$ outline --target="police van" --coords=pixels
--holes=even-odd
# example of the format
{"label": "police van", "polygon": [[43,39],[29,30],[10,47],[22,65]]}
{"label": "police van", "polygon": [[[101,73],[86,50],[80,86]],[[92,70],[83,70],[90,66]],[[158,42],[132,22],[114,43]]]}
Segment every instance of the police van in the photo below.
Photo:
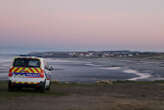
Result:
{"label": "police van", "polygon": [[18,56],[20,57],[15,57],[9,71],[8,78],[9,76],[8,86],[8,90],[11,91],[15,90],[16,89],[20,89],[24,87],[28,87],[35,88],[40,91],[43,92],[46,90],[50,90],[51,82],[51,71],[54,70],[53,66],[48,65],[44,58],[28,56]]}

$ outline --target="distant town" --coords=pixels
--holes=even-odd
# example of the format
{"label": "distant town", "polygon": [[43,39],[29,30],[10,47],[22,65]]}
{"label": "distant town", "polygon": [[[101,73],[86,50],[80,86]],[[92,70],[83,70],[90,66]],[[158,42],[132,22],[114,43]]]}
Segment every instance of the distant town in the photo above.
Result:
{"label": "distant town", "polygon": [[27,55],[33,56],[52,58],[99,58],[114,57],[144,57],[159,56],[164,56],[164,53],[156,52],[147,52],[131,51],[76,51],[62,52],[58,52],[53,51],[49,52],[32,52]]}

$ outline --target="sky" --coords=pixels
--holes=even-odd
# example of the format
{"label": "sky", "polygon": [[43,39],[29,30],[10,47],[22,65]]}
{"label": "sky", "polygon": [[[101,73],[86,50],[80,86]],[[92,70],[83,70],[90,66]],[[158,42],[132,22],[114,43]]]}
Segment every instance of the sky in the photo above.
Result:
{"label": "sky", "polygon": [[121,50],[128,50],[157,51],[164,51],[164,0],[0,0],[0,49],[27,49],[44,50],[48,49],[55,50]]}

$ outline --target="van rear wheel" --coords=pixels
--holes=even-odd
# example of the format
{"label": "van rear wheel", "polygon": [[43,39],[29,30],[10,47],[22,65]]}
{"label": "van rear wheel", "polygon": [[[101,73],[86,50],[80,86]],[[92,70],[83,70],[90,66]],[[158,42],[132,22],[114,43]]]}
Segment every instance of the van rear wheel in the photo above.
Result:
{"label": "van rear wheel", "polygon": [[14,91],[14,87],[11,82],[12,81],[8,81],[8,90],[9,92]]}
{"label": "van rear wheel", "polygon": [[45,82],[41,82],[40,87],[40,92],[43,93],[45,92]]}

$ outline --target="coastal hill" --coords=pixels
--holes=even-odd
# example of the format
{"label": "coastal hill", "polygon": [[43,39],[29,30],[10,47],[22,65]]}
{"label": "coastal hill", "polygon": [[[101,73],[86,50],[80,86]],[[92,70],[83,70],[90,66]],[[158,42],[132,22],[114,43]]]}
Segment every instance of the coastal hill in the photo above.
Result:
{"label": "coastal hill", "polygon": [[52,51],[48,52],[32,52],[27,55],[31,56],[35,56],[49,58],[98,58],[113,57],[149,57],[158,59],[159,57],[159,59],[164,58],[164,53],[160,52],[147,52],[131,51],[69,51],[61,52],[55,51]]}

